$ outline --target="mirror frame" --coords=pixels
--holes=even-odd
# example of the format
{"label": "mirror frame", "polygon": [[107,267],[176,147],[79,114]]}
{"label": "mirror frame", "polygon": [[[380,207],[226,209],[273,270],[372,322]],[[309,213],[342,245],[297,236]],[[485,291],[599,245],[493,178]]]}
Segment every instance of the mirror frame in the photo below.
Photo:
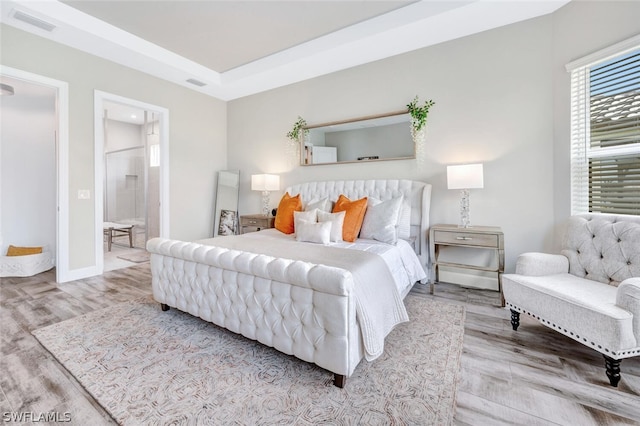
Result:
{"label": "mirror frame", "polygon": [[407,114],[410,114],[406,108],[405,110],[397,111],[389,113],[378,114],[355,118],[305,126],[302,129],[301,135],[299,139],[299,145],[300,149],[299,162],[301,166],[316,166],[329,165],[363,163],[400,160],[412,160],[416,159],[416,145],[414,140],[413,142],[413,156],[394,157],[363,160],[353,160],[339,161],[328,163],[316,163],[304,164],[304,157],[305,134],[310,130],[322,127],[326,127],[359,122]]}

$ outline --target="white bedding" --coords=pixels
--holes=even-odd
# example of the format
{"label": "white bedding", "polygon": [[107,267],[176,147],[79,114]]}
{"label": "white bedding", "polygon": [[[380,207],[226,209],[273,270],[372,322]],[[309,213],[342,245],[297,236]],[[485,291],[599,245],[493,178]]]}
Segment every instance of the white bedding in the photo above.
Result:
{"label": "white bedding", "polygon": [[[414,283],[426,278],[426,274],[418,258],[410,244],[404,240],[399,240],[395,246],[374,240],[357,238],[355,242],[336,242],[328,244],[333,247],[348,248],[373,253],[381,256],[388,266],[397,288],[400,295],[404,297],[408,292]],[[266,229],[261,231],[244,235],[258,239],[263,238],[274,238],[295,241],[295,236],[285,234],[275,229]],[[212,239],[197,241],[204,244]]]}

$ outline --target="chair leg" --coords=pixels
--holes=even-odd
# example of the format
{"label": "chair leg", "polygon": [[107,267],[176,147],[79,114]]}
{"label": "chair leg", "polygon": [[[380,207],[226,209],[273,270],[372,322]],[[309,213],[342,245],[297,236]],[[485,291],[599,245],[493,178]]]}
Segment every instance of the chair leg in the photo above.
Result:
{"label": "chair leg", "polygon": [[605,359],[606,374],[609,379],[610,383],[613,387],[617,387],[619,382],[621,378],[620,371],[620,366],[621,360],[617,360],[610,357],[606,355],[603,355]]}
{"label": "chair leg", "polygon": [[520,313],[512,309],[511,310],[511,322],[513,330],[516,331],[519,326],[520,318]]}

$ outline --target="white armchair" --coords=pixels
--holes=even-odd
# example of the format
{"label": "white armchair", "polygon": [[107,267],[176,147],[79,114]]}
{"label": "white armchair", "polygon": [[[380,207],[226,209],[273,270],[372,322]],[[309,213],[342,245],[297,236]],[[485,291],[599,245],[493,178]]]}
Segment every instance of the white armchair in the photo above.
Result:
{"label": "white armchair", "polygon": [[531,315],[545,325],[603,354],[605,359],[606,373],[612,386],[617,386],[620,380],[620,364],[622,359],[640,355],[640,216],[585,214],[571,217],[569,221],[561,255],[538,253],[526,253],[518,257],[515,274],[504,274],[503,279],[503,288],[506,304],[511,310],[511,321],[513,330],[517,330],[521,312]]}

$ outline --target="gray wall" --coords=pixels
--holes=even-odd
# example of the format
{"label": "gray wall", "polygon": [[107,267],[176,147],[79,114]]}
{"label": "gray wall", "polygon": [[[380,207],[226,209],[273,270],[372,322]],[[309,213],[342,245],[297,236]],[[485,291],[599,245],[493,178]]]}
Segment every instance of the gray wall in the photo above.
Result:
{"label": "gray wall", "polygon": [[[248,178],[252,173],[280,173],[283,187],[298,182],[335,179],[406,178],[433,183],[431,223],[458,223],[459,191],[446,189],[446,165],[484,162],[485,189],[471,191],[471,219],[474,224],[501,226],[505,234],[508,265],[512,266],[518,252],[549,246],[553,221],[553,181],[552,177],[553,133],[551,58],[552,40],[552,21],[550,16],[486,32],[231,102],[228,106],[228,132],[229,166],[242,170],[240,213],[259,212],[259,195],[250,192]],[[402,108],[416,96],[437,102],[429,114],[424,159],[306,167],[293,166],[284,155],[285,135],[300,114],[311,124],[395,111]],[[280,196],[273,194],[271,203],[276,204]]]}
{"label": "gray wall", "polygon": [[78,189],[94,188],[94,90],[99,90],[167,108],[170,115],[170,235],[175,238],[189,240],[211,236],[213,226],[214,183],[216,170],[226,169],[226,103],[119,65],[2,24],[0,47],[2,64],[69,83],[70,111],[69,205],[70,221],[69,240],[70,244],[69,265],[70,270],[95,266],[95,212],[93,194],[90,200],[79,200],[75,197]]}
{"label": "gray wall", "polygon": [[[299,182],[335,179],[406,178],[433,183],[431,223],[457,223],[459,193],[446,188],[446,165],[484,162],[485,189],[471,191],[471,219],[473,224],[501,226],[505,234],[507,271],[513,271],[517,255],[522,252],[556,250],[560,226],[569,214],[569,133],[569,79],[564,67],[566,62],[640,32],[640,2],[590,2],[574,1],[554,14],[522,22],[233,101],[228,103],[228,167],[242,170],[240,214],[255,213],[260,209],[260,194],[250,192],[249,176],[254,173],[275,173],[281,175],[282,187]],[[429,114],[425,154],[423,159],[371,163],[300,167],[286,155],[286,135],[299,115],[312,124],[393,111],[405,106],[415,95],[437,102]],[[281,192],[271,197],[273,206],[277,204]]]}

